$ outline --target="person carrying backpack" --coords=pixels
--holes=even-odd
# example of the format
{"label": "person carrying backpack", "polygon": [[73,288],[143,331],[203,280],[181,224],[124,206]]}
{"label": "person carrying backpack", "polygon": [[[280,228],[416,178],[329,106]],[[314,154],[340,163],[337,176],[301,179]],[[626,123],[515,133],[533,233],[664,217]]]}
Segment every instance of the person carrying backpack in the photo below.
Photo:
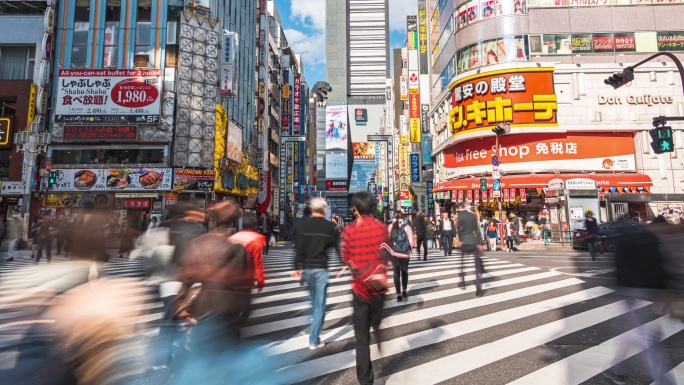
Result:
{"label": "person carrying backpack", "polygon": [[394,281],[397,294],[397,301],[402,302],[407,296],[408,268],[411,251],[414,246],[414,238],[411,226],[405,224],[402,213],[396,213],[394,221],[388,228],[390,236],[392,249],[394,250],[391,260],[394,272]]}

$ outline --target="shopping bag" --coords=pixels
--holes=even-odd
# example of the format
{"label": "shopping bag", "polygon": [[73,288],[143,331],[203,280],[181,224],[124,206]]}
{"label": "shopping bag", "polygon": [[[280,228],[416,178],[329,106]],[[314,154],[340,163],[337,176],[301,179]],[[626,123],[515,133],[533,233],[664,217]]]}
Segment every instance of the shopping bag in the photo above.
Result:
{"label": "shopping bag", "polygon": [[274,235],[272,235],[269,241],[269,245],[274,247],[275,245],[276,247],[276,240]]}

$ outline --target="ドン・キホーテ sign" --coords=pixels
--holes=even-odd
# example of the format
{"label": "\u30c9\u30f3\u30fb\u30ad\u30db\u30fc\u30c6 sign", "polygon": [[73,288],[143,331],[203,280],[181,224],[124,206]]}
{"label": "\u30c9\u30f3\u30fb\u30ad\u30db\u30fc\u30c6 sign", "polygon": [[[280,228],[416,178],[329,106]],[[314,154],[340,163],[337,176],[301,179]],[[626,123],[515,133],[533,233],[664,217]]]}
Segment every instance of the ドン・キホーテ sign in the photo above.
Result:
{"label": "\u30c9\u30f3\u30fb\u30ad\u30db\u30fc\u30c6 sign", "polygon": [[514,126],[518,124],[530,125],[553,126],[557,125],[557,98],[554,91],[553,68],[541,67],[494,71],[475,75],[458,80],[451,86],[452,92],[452,109],[449,114],[449,125],[451,132],[455,134],[467,130],[492,127],[500,123],[508,123]]}

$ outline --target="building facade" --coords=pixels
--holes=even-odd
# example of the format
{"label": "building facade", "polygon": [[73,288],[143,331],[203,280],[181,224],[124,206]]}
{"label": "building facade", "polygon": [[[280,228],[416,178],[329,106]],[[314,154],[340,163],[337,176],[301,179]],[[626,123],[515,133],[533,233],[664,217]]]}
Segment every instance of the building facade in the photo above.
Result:
{"label": "building facade", "polygon": [[[456,201],[467,201],[492,215],[498,210],[495,195],[501,194],[505,209],[535,216],[547,212],[558,227],[572,228],[589,208],[599,213],[601,221],[613,220],[626,215],[647,222],[663,212],[674,216],[681,211],[684,184],[681,159],[684,147],[681,122],[668,123],[674,130],[675,151],[657,155],[651,150],[649,130],[653,128],[653,118],[659,116],[681,117],[684,113],[681,79],[669,59],[658,58],[636,68],[634,82],[616,90],[604,84],[604,79],[654,54],[671,51],[681,58],[682,25],[671,16],[684,10],[681,4],[619,1],[591,2],[455,1],[428,2],[430,69],[430,118],[435,166],[435,198],[440,209],[449,211]],[[558,210],[557,199],[550,199],[549,181],[581,179],[597,191],[597,204],[578,210]],[[498,170],[492,167],[492,156],[496,154],[494,127],[502,123],[510,124],[510,133],[500,137]],[[501,187],[498,193],[494,191],[494,178]],[[480,181],[485,178],[486,188],[480,189]]]}

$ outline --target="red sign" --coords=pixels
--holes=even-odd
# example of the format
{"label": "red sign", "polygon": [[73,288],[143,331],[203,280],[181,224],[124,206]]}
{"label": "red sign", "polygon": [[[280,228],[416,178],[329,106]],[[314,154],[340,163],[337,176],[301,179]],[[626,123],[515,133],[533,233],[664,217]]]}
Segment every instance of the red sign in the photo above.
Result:
{"label": "red sign", "polygon": [[508,202],[509,200],[510,202],[510,189],[504,189],[503,192],[504,197],[504,201]]}
{"label": "red sign", "polygon": [[49,172],[51,171],[53,166],[52,162],[48,162],[50,161],[46,162],[45,167],[46,171]]}
{"label": "red sign", "polygon": [[409,191],[405,190],[401,190],[400,193],[400,200],[408,200],[410,199],[410,195]]}
{"label": "red sign", "polygon": [[137,139],[137,126],[68,126],[64,126],[64,140],[133,140]]}
{"label": "red sign", "polygon": [[467,202],[472,202],[473,198],[473,191],[471,190],[467,190]]}
{"label": "red sign", "polygon": [[177,204],[178,197],[178,193],[168,192],[165,195],[165,206],[173,206]]}
{"label": "red sign", "polygon": [[270,205],[271,195],[270,193],[271,189],[271,171],[259,171],[259,182],[258,205],[257,212],[267,212]]}
{"label": "red sign", "polygon": [[459,202],[463,201],[464,195],[463,191],[458,191],[457,200]]}
{"label": "red sign", "polygon": [[475,190],[474,193],[474,200],[475,202],[479,202],[480,200],[480,190]]}
{"label": "red sign", "polygon": [[124,198],[124,208],[129,209],[149,209],[151,200],[148,198]]}
{"label": "red sign", "polygon": [[488,196],[487,201],[493,201],[493,190],[488,190]]}
{"label": "red sign", "polygon": [[635,38],[633,33],[629,34],[622,34],[620,35],[615,33],[614,37],[615,52],[626,51],[635,51],[636,47]]}
{"label": "red sign", "polygon": [[595,52],[608,51],[613,52],[615,48],[614,45],[614,40],[612,35],[604,36],[606,35],[593,35],[593,46]]}
{"label": "red sign", "polygon": [[409,118],[420,118],[420,95],[418,94],[413,94],[409,95],[409,114],[410,112]]}
{"label": "red sign", "polygon": [[523,188],[521,190],[520,188],[520,193],[521,201],[526,202],[527,197],[526,196],[526,190],[527,189]]}

